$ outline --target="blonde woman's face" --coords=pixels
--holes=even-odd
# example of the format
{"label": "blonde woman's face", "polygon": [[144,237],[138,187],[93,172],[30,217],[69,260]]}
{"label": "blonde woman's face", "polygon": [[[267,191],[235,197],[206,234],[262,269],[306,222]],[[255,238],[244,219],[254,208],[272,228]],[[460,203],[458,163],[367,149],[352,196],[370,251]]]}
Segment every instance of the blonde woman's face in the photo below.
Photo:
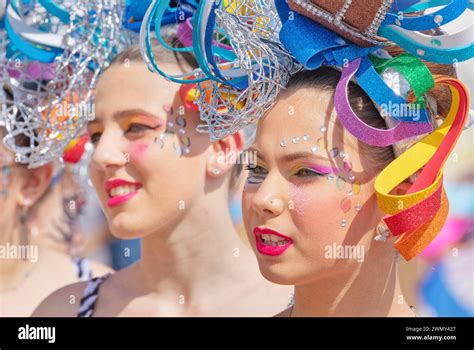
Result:
{"label": "blonde woman's face", "polygon": [[[101,78],[97,88],[96,103],[96,119],[89,124],[88,131],[95,146],[90,168],[92,181],[108,220],[112,233],[121,238],[142,237],[152,232],[164,230],[180,221],[190,206],[203,194],[205,181],[206,155],[210,145],[207,135],[199,134],[194,130],[199,122],[199,116],[197,112],[185,109],[178,93],[179,85],[167,81],[159,75],[149,72],[144,63],[132,63],[126,66],[116,65],[108,69]],[[167,71],[173,72],[177,69],[170,65],[165,67]]]}
{"label": "blonde woman's face", "polygon": [[377,207],[373,186],[375,174],[370,163],[360,152],[358,141],[346,132],[336,117],[330,93],[312,89],[298,89],[284,92],[272,109],[259,124],[255,142],[250,150],[258,153],[258,166],[249,172],[243,196],[243,217],[246,230],[258,260],[261,272],[267,279],[280,284],[303,284],[316,281],[324,276],[341,272],[362,263],[372,244],[383,244],[372,240],[374,229],[382,217]]}

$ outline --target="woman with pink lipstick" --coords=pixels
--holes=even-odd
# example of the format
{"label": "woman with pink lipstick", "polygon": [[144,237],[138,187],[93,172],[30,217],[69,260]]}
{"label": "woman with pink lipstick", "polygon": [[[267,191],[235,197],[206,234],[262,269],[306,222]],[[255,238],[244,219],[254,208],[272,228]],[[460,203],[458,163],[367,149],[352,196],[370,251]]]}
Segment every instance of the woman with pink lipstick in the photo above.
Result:
{"label": "woman with pink lipstick", "polygon": [[[239,187],[239,166],[227,160],[226,156],[242,152],[244,145],[243,133],[232,135],[218,142],[211,143],[208,136],[197,132],[196,127],[200,122],[198,113],[187,99],[188,87],[174,84],[148,71],[137,46],[120,54],[100,79],[96,93],[96,118],[87,128],[95,148],[90,168],[92,180],[113,234],[122,239],[141,238],[141,259],[135,264],[112,275],[86,283],[73,284],[59,290],[46,299],[35,312],[36,316],[270,316],[289,303],[293,289],[268,283],[258,272],[255,258],[249,248],[237,235],[228,208],[228,202],[233,189]],[[159,50],[155,54],[167,69],[177,74],[195,64],[187,55],[174,56]],[[71,296],[75,296],[76,304],[70,304]]]}
{"label": "woman with pink lipstick", "polygon": [[[403,295],[397,270],[399,257],[409,260],[421,253],[440,232],[446,220],[449,204],[443,185],[443,169],[466,123],[469,107],[469,94],[466,87],[456,78],[453,63],[473,57],[472,35],[449,37],[439,26],[446,18],[441,15],[423,15],[423,7],[405,7],[407,15],[390,13],[391,1],[276,0],[271,2],[243,2],[241,8],[221,1],[200,10],[199,35],[194,36],[192,52],[199,58],[201,70],[217,83],[199,85],[201,94],[197,102],[213,139],[220,139],[228,129],[235,131],[258,120],[256,139],[249,151],[257,153],[258,163],[250,166],[242,203],[245,228],[256,254],[260,270],[264,277],[275,283],[295,286],[294,306],[282,312],[280,316],[416,316],[413,308]],[[233,100],[222,110],[209,108],[205,96],[216,102],[229,91]],[[225,50],[220,44],[222,36],[229,45]],[[155,69],[160,75],[171,76],[167,71]],[[404,6],[395,3],[397,11]],[[405,52],[393,43],[403,45]]]}
{"label": "woman with pink lipstick", "polygon": [[[250,149],[258,154],[257,167],[250,170],[243,196],[243,216],[246,229],[253,244],[261,272],[268,280],[279,284],[295,286],[294,305],[278,316],[415,316],[414,309],[404,298],[397,272],[399,255],[392,245],[396,237],[387,238],[387,230],[383,222],[384,215],[378,207],[374,184],[381,171],[396,158],[392,147],[377,148],[366,145],[347,132],[337,117],[334,105],[334,92],[341,74],[330,67],[298,73],[290,79],[287,90],[281,94],[271,110],[259,123],[255,142]],[[383,128],[383,120],[363,90],[350,84],[351,100],[361,118],[372,126]],[[442,89],[434,89],[431,93],[437,100],[439,110],[448,110],[450,103]],[[394,194],[404,194],[411,184],[409,179],[395,188]],[[449,72],[449,67],[429,66],[436,72]],[[287,114],[294,108],[294,115]]]}

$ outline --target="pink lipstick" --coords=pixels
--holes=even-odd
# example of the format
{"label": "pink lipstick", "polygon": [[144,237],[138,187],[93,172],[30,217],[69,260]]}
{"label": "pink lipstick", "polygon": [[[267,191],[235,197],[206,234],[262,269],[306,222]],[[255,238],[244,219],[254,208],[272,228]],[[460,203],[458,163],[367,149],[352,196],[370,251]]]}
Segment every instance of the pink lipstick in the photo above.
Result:
{"label": "pink lipstick", "polygon": [[282,254],[293,244],[293,240],[289,237],[282,234],[276,231],[266,228],[257,227],[253,230],[256,240],[256,247],[259,252],[264,255],[273,256],[277,256]]}
{"label": "pink lipstick", "polygon": [[107,202],[107,206],[114,207],[122,204],[126,202],[131,199],[138,194],[138,190],[142,187],[142,184],[134,182],[130,182],[125,180],[119,179],[107,180],[105,184],[105,189],[109,196],[109,198]]}

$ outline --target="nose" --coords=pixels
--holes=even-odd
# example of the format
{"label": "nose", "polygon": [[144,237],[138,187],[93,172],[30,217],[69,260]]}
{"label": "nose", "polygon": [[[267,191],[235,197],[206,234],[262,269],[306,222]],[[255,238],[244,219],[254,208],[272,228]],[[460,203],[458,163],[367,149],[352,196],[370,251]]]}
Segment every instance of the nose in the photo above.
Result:
{"label": "nose", "polygon": [[100,170],[104,171],[111,167],[120,167],[125,166],[128,161],[127,154],[121,150],[120,136],[115,134],[113,131],[107,132],[104,130],[96,146],[92,156],[91,163],[92,166]]}
{"label": "nose", "polygon": [[254,193],[251,204],[253,210],[260,216],[267,219],[278,216],[285,210],[285,197],[281,193],[281,185],[276,178],[269,175],[260,185],[255,193]]}

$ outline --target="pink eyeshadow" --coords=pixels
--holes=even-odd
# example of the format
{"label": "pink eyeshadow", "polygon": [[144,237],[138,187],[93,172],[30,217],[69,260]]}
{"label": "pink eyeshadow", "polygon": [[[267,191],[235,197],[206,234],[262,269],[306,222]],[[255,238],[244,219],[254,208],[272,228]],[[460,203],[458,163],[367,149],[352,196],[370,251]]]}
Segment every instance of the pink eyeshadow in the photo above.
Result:
{"label": "pink eyeshadow", "polygon": [[322,174],[334,174],[338,173],[338,169],[320,165],[312,164],[308,167],[315,171]]}

